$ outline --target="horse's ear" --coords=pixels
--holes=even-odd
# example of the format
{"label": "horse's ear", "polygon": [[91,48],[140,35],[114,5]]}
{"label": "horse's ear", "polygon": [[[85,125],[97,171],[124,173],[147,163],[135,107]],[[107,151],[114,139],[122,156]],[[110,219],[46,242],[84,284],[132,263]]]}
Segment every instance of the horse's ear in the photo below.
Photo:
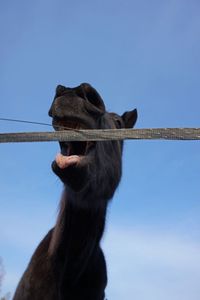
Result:
{"label": "horse's ear", "polygon": [[122,116],[121,116],[124,122],[125,126],[125,128],[130,128],[134,127],[135,124],[137,120],[138,115],[137,113],[137,109],[133,109],[135,110],[125,112]]}

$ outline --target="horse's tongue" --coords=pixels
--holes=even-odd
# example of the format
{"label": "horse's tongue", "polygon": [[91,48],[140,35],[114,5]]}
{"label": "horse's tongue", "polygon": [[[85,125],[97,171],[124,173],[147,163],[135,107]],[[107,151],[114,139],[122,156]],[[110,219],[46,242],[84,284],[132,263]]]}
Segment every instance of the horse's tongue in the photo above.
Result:
{"label": "horse's tongue", "polygon": [[59,168],[63,169],[69,167],[71,165],[79,163],[81,159],[81,157],[76,155],[66,156],[65,156],[60,153],[58,154],[57,155],[55,160],[57,164],[59,167]]}

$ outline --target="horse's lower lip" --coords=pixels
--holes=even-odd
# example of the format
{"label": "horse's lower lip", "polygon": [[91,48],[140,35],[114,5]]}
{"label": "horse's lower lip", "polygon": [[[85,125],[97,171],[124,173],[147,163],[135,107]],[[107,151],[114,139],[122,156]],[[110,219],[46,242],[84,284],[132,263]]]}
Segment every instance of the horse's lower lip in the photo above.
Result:
{"label": "horse's lower lip", "polygon": [[75,155],[65,156],[59,153],[58,155],[57,155],[55,160],[60,169],[65,169],[70,166],[73,165],[80,163],[80,161],[81,161],[83,157],[81,156]]}
{"label": "horse's lower lip", "polygon": [[88,141],[89,142],[60,142],[60,152],[56,157],[55,162],[56,160],[56,163],[60,169],[64,169],[72,165],[76,165],[80,163],[86,156],[90,155],[90,152],[93,147],[94,147],[95,143],[96,142],[92,142]]}

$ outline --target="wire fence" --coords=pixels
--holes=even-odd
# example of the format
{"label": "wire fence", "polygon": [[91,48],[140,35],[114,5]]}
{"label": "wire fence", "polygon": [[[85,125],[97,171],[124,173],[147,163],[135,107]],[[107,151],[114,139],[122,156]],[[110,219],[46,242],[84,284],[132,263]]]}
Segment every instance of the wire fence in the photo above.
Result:
{"label": "wire fence", "polygon": [[153,128],[151,129],[104,129],[76,130],[71,129],[69,130],[64,130],[52,132],[28,132],[6,133],[0,133],[0,143],[30,142],[40,142],[59,141],[63,142],[84,141],[94,141],[117,140],[200,140],[200,128]]}

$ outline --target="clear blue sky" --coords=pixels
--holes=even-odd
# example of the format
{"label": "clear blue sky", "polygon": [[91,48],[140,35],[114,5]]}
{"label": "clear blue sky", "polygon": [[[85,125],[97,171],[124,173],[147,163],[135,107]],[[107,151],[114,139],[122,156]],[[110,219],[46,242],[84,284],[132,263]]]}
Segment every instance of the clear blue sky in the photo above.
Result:
{"label": "clear blue sky", "polygon": [[[109,111],[122,112],[137,107],[139,116],[136,128],[153,127],[200,127],[200,2],[181,0],[162,1],[134,0],[123,1],[117,0],[70,1],[58,0],[13,1],[7,0],[0,3],[0,104],[0,117],[14,118],[50,122],[47,113],[53,97],[56,85],[76,86],[83,82],[89,82],[101,93]],[[109,300],[199,300],[200,288],[200,194],[199,185],[200,163],[200,142],[129,141],[125,143],[123,174],[121,183],[109,208],[106,231],[103,241],[108,268],[109,278],[107,296]],[[0,251],[6,272],[2,293],[14,290],[36,246],[55,221],[62,185],[51,171],[50,165],[58,150],[58,143],[0,144],[1,169],[0,174]],[[44,127],[0,122],[0,132],[48,130]]]}

